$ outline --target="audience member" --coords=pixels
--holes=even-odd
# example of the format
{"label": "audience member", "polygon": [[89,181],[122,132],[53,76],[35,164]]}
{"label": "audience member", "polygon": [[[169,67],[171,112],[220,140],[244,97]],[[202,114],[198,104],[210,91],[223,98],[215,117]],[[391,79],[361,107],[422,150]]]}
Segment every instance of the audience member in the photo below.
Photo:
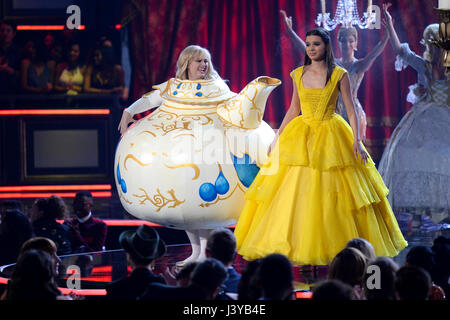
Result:
{"label": "audience member", "polygon": [[434,241],[432,248],[431,248],[435,255],[435,264],[431,274],[434,283],[442,287],[445,293],[447,299],[450,299],[450,284],[449,280],[450,272],[450,239],[443,236],[438,236]]}
{"label": "audience member", "polygon": [[184,286],[184,287],[188,286],[191,280],[192,276],[194,270],[198,264],[198,262],[191,262],[189,263],[188,263],[183,267],[181,269],[176,275],[175,277],[177,286]]}
{"label": "audience member", "polygon": [[149,285],[145,293],[141,296],[140,300],[214,300],[220,291],[222,285],[226,279],[227,275],[227,271],[224,265],[219,261],[213,258],[208,258],[196,266],[192,274],[191,280],[188,286],[171,286],[158,283],[154,283]]}
{"label": "audience member", "polygon": [[55,85],[55,90],[60,92],[64,92],[70,95],[76,94],[82,91],[84,83],[84,75],[86,71],[86,67],[83,65],[83,61],[81,57],[81,48],[79,43],[72,43],[68,52],[67,58],[67,62],[62,63],[57,66],[56,78]]}
{"label": "audience member", "polygon": [[237,293],[238,286],[241,276],[235,269],[232,265],[236,254],[236,240],[234,234],[230,230],[225,228],[221,228],[212,231],[209,236],[207,241],[206,250],[206,256],[209,257],[214,258],[222,262],[227,269],[228,273],[228,276],[223,288],[225,292]]}
{"label": "audience member", "polygon": [[[22,212],[23,212],[23,206],[21,202],[17,200],[5,200],[0,203],[0,212],[2,213],[6,211],[7,210],[16,210]],[[0,221],[1,223],[1,218]]]}
{"label": "audience member", "polygon": [[369,286],[369,284],[374,285],[371,281],[371,277],[374,273],[366,272],[363,283],[364,297],[368,300],[396,300],[395,289],[395,284],[396,272],[398,271],[399,267],[391,258],[387,257],[378,257],[367,266],[377,266],[380,272],[379,274],[379,278],[374,281],[379,281],[378,286]]}
{"label": "audience member", "polygon": [[25,251],[22,255],[19,256],[17,263],[14,268],[11,278],[8,283],[6,294],[6,300],[70,300],[70,298],[61,295],[61,293],[57,287],[55,281],[54,265],[53,260],[47,252],[39,250],[30,249]]}
{"label": "audience member", "polygon": [[406,266],[399,269],[396,274],[395,286],[396,294],[398,300],[428,300],[429,294],[431,287],[431,279],[428,273],[423,269],[419,267],[410,266]]}
{"label": "audience member", "polygon": [[249,301],[259,300],[262,295],[262,291],[261,284],[259,278],[259,268],[262,259],[258,259],[248,262],[242,274],[240,281],[238,285],[238,300]]}
{"label": "audience member", "polygon": [[119,300],[135,300],[143,294],[149,284],[154,282],[165,283],[163,278],[154,274],[152,271],[155,259],[162,257],[165,253],[166,249],[165,243],[159,236],[155,229],[146,225],[141,225],[136,231],[130,230],[122,232],[119,238],[120,243],[126,253],[127,263],[132,267],[132,272],[129,277],[121,279],[110,284],[107,289],[107,298]]}
{"label": "audience member", "polygon": [[115,63],[114,50],[112,47],[99,47],[93,53],[93,59],[92,64],[87,67],[84,85],[84,91],[90,93],[105,93],[112,94],[114,93],[121,94],[123,89],[124,74],[121,66]]}
{"label": "audience member", "polygon": [[18,49],[14,43],[14,39],[16,34],[16,25],[10,22],[2,21],[0,23],[0,94],[11,94],[15,92],[18,81],[20,62],[20,55]]}
{"label": "audience member", "polygon": [[376,255],[373,247],[371,243],[368,241],[362,238],[354,238],[348,242],[346,246],[347,248],[351,247],[357,249],[366,256],[367,260],[369,263],[375,259]]}
{"label": "audience member", "polygon": [[63,255],[70,254],[72,251],[70,239],[70,230],[68,226],[60,224],[55,220],[59,219],[64,220],[67,209],[64,200],[57,196],[53,195],[49,198],[36,200],[32,207],[32,216],[31,214],[32,225],[35,236],[49,238],[57,245],[57,255]]}
{"label": "audience member", "polygon": [[51,239],[43,237],[35,237],[26,241],[22,246],[19,255],[23,255],[25,251],[32,250],[39,250],[47,252],[51,257],[53,261],[55,276],[59,275],[59,267],[61,263],[61,259],[57,256],[57,247],[55,243]]}
{"label": "audience member", "polygon": [[10,264],[15,262],[19,254],[20,249],[24,242],[32,237],[32,229],[27,217],[20,211],[15,209],[6,209],[3,207],[1,212],[0,235],[0,265]]}
{"label": "audience member", "polygon": [[84,252],[101,251],[103,248],[106,240],[107,228],[106,224],[102,221],[93,217],[92,213],[93,205],[93,198],[91,193],[87,191],[81,191],[76,194],[73,204],[73,207],[76,217],[70,220],[66,220],[65,224],[69,225],[70,231],[70,239],[72,246],[72,252]]}
{"label": "audience member", "polygon": [[351,286],[339,280],[335,279],[336,280],[331,280],[325,281],[317,285],[313,289],[313,293],[312,300],[321,301],[343,301],[354,300],[353,295],[353,290]]}
{"label": "audience member", "polygon": [[330,264],[328,272],[328,279],[331,280],[337,279],[353,287],[355,300],[356,299],[362,298],[362,284],[364,275],[366,270],[367,260],[366,256],[357,249],[350,247],[351,248],[346,248],[337,254]]}
{"label": "audience member", "polygon": [[33,93],[49,93],[53,88],[53,84],[55,65],[55,61],[49,61],[45,53],[45,50],[41,44],[37,43],[33,40],[29,40],[25,45],[24,51],[25,51],[26,58],[22,60],[20,72],[21,78],[21,87],[24,92]]}
{"label": "audience member", "polygon": [[259,269],[259,277],[262,289],[262,300],[295,300],[293,292],[294,289],[293,282],[292,266],[289,260],[284,255],[278,254],[270,254],[262,259]]}
{"label": "audience member", "polygon": [[174,286],[188,286],[191,279],[192,273],[198,263],[196,262],[190,262],[185,265],[179,270],[177,266],[173,266],[170,270],[168,266],[163,274],[166,284]]}
{"label": "audience member", "polygon": [[[419,267],[423,269],[431,276],[433,270],[435,266],[435,259],[433,251],[429,248],[424,246],[415,246],[409,250],[406,259],[405,266],[414,266]],[[431,287],[429,298],[431,300],[445,300],[445,294],[442,288],[432,282]]]}

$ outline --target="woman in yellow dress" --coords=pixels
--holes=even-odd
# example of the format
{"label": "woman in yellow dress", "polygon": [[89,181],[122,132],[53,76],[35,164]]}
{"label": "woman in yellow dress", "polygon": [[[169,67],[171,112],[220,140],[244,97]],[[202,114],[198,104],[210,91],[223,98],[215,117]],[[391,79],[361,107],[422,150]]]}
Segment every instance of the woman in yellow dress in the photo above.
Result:
{"label": "woman in yellow dress", "polygon": [[[235,230],[238,252],[248,261],[273,253],[282,253],[297,265],[326,265],[345,247],[347,242],[354,238],[364,238],[372,244],[377,256],[395,256],[407,245],[387,199],[388,191],[372,160],[361,143],[358,129],[358,119],[352,99],[348,72],[335,64],[328,33],[324,29],[318,28],[306,33],[306,47],[305,64],[291,72],[294,90],[290,107],[271,146],[269,157],[245,195],[246,201]],[[341,93],[349,118],[351,126],[335,111],[339,93]],[[273,169],[276,162],[279,167],[274,174]]]}

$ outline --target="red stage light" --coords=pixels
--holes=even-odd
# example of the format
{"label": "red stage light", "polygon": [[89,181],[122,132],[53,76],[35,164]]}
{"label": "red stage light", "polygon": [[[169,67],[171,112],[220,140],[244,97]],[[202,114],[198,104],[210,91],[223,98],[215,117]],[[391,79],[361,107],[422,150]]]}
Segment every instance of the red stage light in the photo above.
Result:
{"label": "red stage light", "polygon": [[34,191],[65,191],[72,190],[70,191],[87,190],[111,190],[111,185],[104,185],[44,185],[22,186],[0,186],[0,192],[13,192]]}
{"label": "red stage light", "polygon": [[[21,31],[57,31],[64,30],[66,26],[62,25],[18,25],[16,29],[16,30]],[[80,30],[84,30],[86,29],[85,25],[81,25],[76,29]]]}
{"label": "red stage light", "polygon": [[0,116],[3,115],[105,115],[110,114],[110,109],[21,109],[19,110],[0,110]]}
{"label": "red stage light", "polygon": [[[16,193],[4,193],[0,194],[0,198],[3,199],[29,198],[44,198],[52,196],[50,195],[55,195],[64,198],[71,198],[75,197],[76,193],[75,192],[65,193],[58,192],[52,193],[22,193],[18,192]],[[97,197],[111,197],[112,193],[108,191],[103,191],[105,192],[93,192],[91,193],[94,198]]]}
{"label": "red stage light", "polygon": [[313,294],[312,292],[305,292],[297,291],[296,293],[295,291],[296,299],[311,299]]}
{"label": "red stage light", "polygon": [[115,27],[115,29],[121,29],[122,27],[122,25],[120,24],[116,24]]}

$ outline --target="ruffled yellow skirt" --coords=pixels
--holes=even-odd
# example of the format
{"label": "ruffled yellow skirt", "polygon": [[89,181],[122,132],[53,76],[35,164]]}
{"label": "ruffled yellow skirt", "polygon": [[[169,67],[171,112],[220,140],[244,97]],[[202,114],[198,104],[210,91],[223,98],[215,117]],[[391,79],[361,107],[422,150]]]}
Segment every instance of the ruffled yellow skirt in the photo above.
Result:
{"label": "ruffled yellow skirt", "polygon": [[[280,253],[286,255],[296,265],[326,265],[343,249],[348,241],[357,237],[366,239],[373,245],[377,256],[396,256],[407,244],[400,230],[387,198],[388,191],[372,160],[364,165],[353,155],[353,136],[350,126],[339,116],[335,114],[328,120],[315,122],[300,116],[291,121],[280,136],[276,147],[246,193],[246,201],[235,230],[238,251],[247,261],[259,258],[271,253]],[[278,169],[273,175],[268,168],[278,162]]]}

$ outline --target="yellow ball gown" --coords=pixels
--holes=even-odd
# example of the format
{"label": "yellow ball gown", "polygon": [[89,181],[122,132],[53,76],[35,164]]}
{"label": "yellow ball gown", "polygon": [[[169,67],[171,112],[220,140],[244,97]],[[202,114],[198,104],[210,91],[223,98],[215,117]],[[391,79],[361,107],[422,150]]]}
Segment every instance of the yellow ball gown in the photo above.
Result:
{"label": "yellow ball gown", "polygon": [[272,253],[282,253],[297,265],[327,265],[343,249],[348,241],[357,237],[367,239],[373,246],[377,256],[396,256],[407,244],[400,230],[387,198],[388,191],[371,158],[363,165],[360,157],[356,158],[353,152],[354,139],[352,129],[342,117],[334,112],[339,93],[338,82],[347,71],[336,65],[325,88],[304,88],[301,80],[303,67],[298,68],[291,72],[298,90],[302,114],[291,120],[280,135],[277,144],[245,195],[246,201],[235,230],[238,252],[247,260],[260,258]]}

